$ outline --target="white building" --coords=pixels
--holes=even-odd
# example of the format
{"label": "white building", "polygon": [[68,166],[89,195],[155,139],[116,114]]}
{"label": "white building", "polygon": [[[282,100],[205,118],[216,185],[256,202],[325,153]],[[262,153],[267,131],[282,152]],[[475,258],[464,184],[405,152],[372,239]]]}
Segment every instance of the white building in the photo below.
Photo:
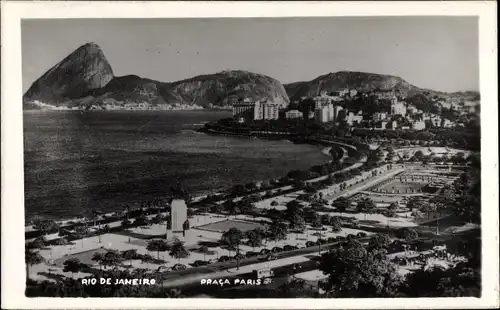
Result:
{"label": "white building", "polygon": [[396,97],[394,95],[391,100],[391,114],[394,115],[399,115],[406,116],[406,111],[407,113],[406,107],[403,102],[398,102]]}
{"label": "white building", "polygon": [[348,116],[347,114],[346,117],[346,122],[351,126],[356,123],[361,123],[363,119],[363,116],[359,114],[356,114],[356,116],[353,112],[349,112]]}
{"label": "white building", "polygon": [[314,113],[315,123],[317,124],[321,124],[326,123],[331,120],[329,118],[330,115],[328,106],[323,106],[325,107],[322,107],[315,109],[315,115]]}
{"label": "white building", "polygon": [[183,232],[184,230],[184,223],[186,222],[187,218],[187,207],[186,202],[182,199],[174,199],[171,204],[171,226],[172,232]]}
{"label": "white building", "polygon": [[333,109],[333,120],[335,120],[335,122],[338,118],[339,112],[343,110],[343,107],[339,106],[335,106]]}
{"label": "white building", "polygon": [[425,129],[425,122],[423,121],[415,121],[413,124],[413,129],[416,130],[421,130]]}
{"label": "white building", "polygon": [[314,97],[313,100],[315,103],[315,109],[317,109],[328,105],[334,102],[334,97],[330,96],[327,95],[326,91],[322,90],[324,91],[321,91],[319,96]]}
{"label": "white building", "polygon": [[373,121],[381,121],[387,119],[387,113],[381,112],[375,112],[372,117],[373,119]]}
{"label": "white building", "polygon": [[288,119],[296,119],[303,118],[303,113],[297,110],[290,110],[286,112],[285,113],[285,118]]}
{"label": "white building", "polygon": [[274,103],[265,101],[260,101],[255,104],[254,116],[254,120],[277,120],[279,117],[279,109],[280,105],[278,103]]}

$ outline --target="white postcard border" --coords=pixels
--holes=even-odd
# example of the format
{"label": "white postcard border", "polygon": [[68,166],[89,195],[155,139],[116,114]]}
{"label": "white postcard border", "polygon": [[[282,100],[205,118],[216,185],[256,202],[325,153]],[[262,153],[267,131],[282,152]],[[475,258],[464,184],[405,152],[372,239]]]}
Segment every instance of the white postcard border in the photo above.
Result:
{"label": "white postcard border", "polygon": [[[342,308],[358,309],[363,308],[383,309],[426,308],[489,308],[499,304],[498,269],[498,124],[497,69],[496,1],[467,2],[340,2],[336,3],[318,2],[237,2],[120,2],[3,2],[2,4],[2,107],[2,308],[46,309],[67,308],[102,308],[113,309],[136,308],[180,308],[191,309],[208,308],[212,309],[229,308],[275,309],[280,308],[294,309],[309,308],[325,309]],[[26,18],[167,18],[192,17],[262,17],[353,16],[416,16],[420,15],[479,16],[480,46],[480,65],[482,173],[482,257],[483,261],[482,282],[483,290],[481,298],[430,298],[370,299],[223,299],[153,299],[131,298],[25,298],[24,229],[22,91],[21,33],[20,20]]]}

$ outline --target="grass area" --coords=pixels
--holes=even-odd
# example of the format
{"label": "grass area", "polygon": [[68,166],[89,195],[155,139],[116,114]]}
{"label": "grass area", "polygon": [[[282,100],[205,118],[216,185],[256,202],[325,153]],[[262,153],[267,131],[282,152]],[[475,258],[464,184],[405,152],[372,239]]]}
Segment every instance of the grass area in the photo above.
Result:
{"label": "grass area", "polygon": [[416,192],[420,189],[424,187],[428,182],[411,182],[413,181],[406,182],[402,182],[396,179],[393,179],[383,185],[375,187],[374,190],[383,192],[394,193],[411,193]]}
{"label": "grass area", "polygon": [[242,221],[236,220],[226,220],[199,226],[196,228],[198,229],[212,231],[222,233],[232,228],[236,228],[244,232],[258,228],[266,229],[266,227],[262,224],[251,222]]}
{"label": "grass area", "polygon": [[95,264],[95,261],[92,261],[92,256],[93,258],[94,253],[98,253],[105,254],[108,250],[104,248],[99,248],[97,249],[89,250],[64,256],[55,260],[54,262],[56,266],[60,266],[61,267],[63,266],[65,261],[71,259],[78,259],[81,263],[89,265],[91,265]]}

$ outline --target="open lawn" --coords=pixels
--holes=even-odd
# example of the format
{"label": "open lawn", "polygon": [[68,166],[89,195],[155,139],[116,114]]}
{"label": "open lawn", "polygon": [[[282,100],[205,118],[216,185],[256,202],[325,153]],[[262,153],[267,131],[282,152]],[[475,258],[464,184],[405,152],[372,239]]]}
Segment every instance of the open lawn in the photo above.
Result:
{"label": "open lawn", "polygon": [[248,222],[237,220],[231,220],[227,220],[221,221],[200,226],[197,227],[198,229],[218,232],[222,233],[232,228],[236,228],[242,231],[247,231],[252,230],[258,228],[267,229],[264,225],[258,223]]}

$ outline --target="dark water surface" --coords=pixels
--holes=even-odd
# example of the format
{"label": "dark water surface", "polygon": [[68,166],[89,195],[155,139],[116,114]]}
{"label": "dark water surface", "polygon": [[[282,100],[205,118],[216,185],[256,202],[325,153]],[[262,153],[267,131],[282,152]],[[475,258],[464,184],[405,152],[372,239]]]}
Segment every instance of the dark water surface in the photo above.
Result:
{"label": "dark water surface", "polygon": [[28,216],[36,214],[54,218],[70,217],[80,215],[85,208],[92,207],[108,212],[123,209],[125,204],[138,204],[142,200],[167,197],[169,188],[178,181],[194,195],[208,194],[239,183],[273,178],[286,174],[289,170],[307,168],[313,165],[323,163],[326,159],[318,147],[306,145],[296,145],[287,141],[271,141],[255,139],[205,135],[189,129],[191,124],[198,124],[231,116],[229,112],[193,111],[154,112],[146,111],[30,111],[24,113],[25,212]]}

